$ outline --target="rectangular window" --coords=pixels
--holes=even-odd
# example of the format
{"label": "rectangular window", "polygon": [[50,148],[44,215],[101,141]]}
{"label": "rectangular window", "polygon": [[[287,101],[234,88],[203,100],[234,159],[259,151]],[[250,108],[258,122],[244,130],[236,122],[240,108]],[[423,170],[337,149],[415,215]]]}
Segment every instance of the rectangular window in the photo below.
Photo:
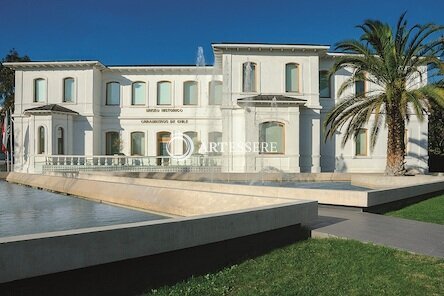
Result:
{"label": "rectangular window", "polygon": [[157,161],[158,166],[159,165],[169,165],[169,155],[167,147],[171,137],[171,134],[168,132],[159,132],[157,135],[157,155],[160,156]]}
{"label": "rectangular window", "polygon": [[189,81],[184,83],[184,105],[196,105],[198,101],[198,87],[197,82],[193,81]]}
{"label": "rectangular window", "polygon": [[221,105],[222,103],[222,97],[223,91],[222,93],[223,86],[221,81],[213,81],[211,82],[210,83],[210,92],[209,105]]}
{"label": "rectangular window", "polygon": [[43,79],[37,79],[35,80],[34,81],[34,101],[37,102],[45,102],[46,100],[46,92],[47,94],[46,87],[46,81]]}
{"label": "rectangular window", "polygon": [[260,123],[260,128],[259,141],[262,146],[260,149],[260,154],[284,154],[284,124],[277,122],[266,122],[261,124]]}
{"label": "rectangular window", "polygon": [[38,130],[38,154],[44,154],[45,152],[45,130],[43,126],[40,126]]}
{"label": "rectangular window", "polygon": [[141,156],[145,155],[145,136],[143,132],[135,132],[131,133],[131,155],[136,155]]}
{"label": "rectangular window", "polygon": [[106,155],[112,155],[120,153],[120,136],[118,132],[107,132],[106,135]]}
{"label": "rectangular window", "polygon": [[110,82],[112,83],[107,83],[106,94],[106,104],[109,105],[120,105],[120,84],[116,82]]}
{"label": "rectangular window", "polygon": [[59,155],[63,155],[64,153],[64,132],[63,128],[59,127],[57,130],[57,152]]}
{"label": "rectangular window", "polygon": [[331,97],[330,88],[330,82],[329,75],[327,71],[320,71],[319,76],[319,87],[320,97],[323,98],[329,98]]}
{"label": "rectangular window", "polygon": [[143,105],[145,104],[146,90],[145,83],[143,82],[134,82],[132,86],[132,105]]}
{"label": "rectangular window", "polygon": [[256,74],[257,67],[255,63],[249,62],[247,62],[243,64],[243,92],[256,92],[256,78],[257,72]]}
{"label": "rectangular window", "polygon": [[360,129],[360,130],[355,140],[355,155],[358,156],[367,156],[367,145],[368,147],[367,138],[367,130],[365,129]]}
{"label": "rectangular window", "polygon": [[361,96],[365,95],[366,90],[365,89],[365,81],[356,81],[355,84],[355,95],[357,96]]}
{"label": "rectangular window", "polygon": [[66,102],[73,102],[74,100],[74,79],[72,78],[67,78],[65,79],[64,80],[64,96],[63,101]]}
{"label": "rectangular window", "polygon": [[286,92],[299,92],[299,67],[296,63],[291,63],[286,65]]}
{"label": "rectangular window", "polygon": [[160,105],[170,105],[171,103],[171,84],[172,83],[164,81],[166,82],[159,82],[157,86],[157,104]]}

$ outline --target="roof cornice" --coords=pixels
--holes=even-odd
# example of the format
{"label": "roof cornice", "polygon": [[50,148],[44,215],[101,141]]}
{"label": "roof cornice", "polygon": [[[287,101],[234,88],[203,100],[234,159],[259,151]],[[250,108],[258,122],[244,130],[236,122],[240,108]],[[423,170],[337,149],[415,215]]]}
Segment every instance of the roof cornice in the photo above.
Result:
{"label": "roof cornice", "polygon": [[217,74],[219,73],[214,73],[214,66],[205,66],[201,67],[195,66],[158,66],[154,65],[152,66],[111,66],[107,67],[106,71],[115,72],[154,72],[159,73],[166,72],[185,73]]}
{"label": "roof cornice", "polygon": [[10,68],[15,69],[25,69],[48,68],[53,68],[51,69],[58,68],[97,68],[101,70],[107,68],[101,62],[97,61],[46,61],[44,62],[4,62],[3,65]]}
{"label": "roof cornice", "polygon": [[256,43],[215,43],[211,45],[214,51],[215,49],[228,50],[228,49],[256,50],[301,50],[326,51],[331,47],[327,45],[315,45],[293,44],[278,44]]}
{"label": "roof cornice", "polygon": [[361,54],[352,53],[340,52],[329,52],[325,54],[328,56],[334,57],[351,56],[365,56]]}

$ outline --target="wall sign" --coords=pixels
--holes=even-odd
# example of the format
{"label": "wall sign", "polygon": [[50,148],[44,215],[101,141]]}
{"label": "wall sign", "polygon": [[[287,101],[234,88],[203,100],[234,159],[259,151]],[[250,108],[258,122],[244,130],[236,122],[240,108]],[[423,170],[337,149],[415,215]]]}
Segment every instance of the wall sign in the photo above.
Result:
{"label": "wall sign", "polygon": [[183,109],[179,108],[147,108],[146,111],[147,112],[155,113],[156,112],[183,112]]}
{"label": "wall sign", "polygon": [[141,123],[144,124],[187,124],[189,120],[183,119],[145,119],[145,120],[141,120]]}

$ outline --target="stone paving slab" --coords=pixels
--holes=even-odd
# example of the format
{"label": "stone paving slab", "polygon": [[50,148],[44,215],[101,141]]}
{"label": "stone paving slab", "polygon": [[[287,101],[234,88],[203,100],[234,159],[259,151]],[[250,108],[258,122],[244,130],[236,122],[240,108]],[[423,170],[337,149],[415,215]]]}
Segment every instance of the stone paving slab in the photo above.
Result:
{"label": "stone paving slab", "polygon": [[313,237],[337,237],[353,239],[365,242],[371,242],[377,244],[396,248],[419,254],[437,257],[444,258],[444,225],[428,223],[362,212],[360,210],[319,206],[319,215],[318,220],[310,225]]}

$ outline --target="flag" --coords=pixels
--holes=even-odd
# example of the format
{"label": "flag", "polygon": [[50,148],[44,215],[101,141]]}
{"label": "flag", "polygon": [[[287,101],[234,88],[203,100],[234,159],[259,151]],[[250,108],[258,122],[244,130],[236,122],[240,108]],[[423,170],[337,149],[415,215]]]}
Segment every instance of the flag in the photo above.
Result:
{"label": "flag", "polygon": [[7,151],[8,142],[9,132],[9,121],[8,112],[6,112],[5,115],[2,127],[2,143],[1,148],[2,152],[6,153]]}

